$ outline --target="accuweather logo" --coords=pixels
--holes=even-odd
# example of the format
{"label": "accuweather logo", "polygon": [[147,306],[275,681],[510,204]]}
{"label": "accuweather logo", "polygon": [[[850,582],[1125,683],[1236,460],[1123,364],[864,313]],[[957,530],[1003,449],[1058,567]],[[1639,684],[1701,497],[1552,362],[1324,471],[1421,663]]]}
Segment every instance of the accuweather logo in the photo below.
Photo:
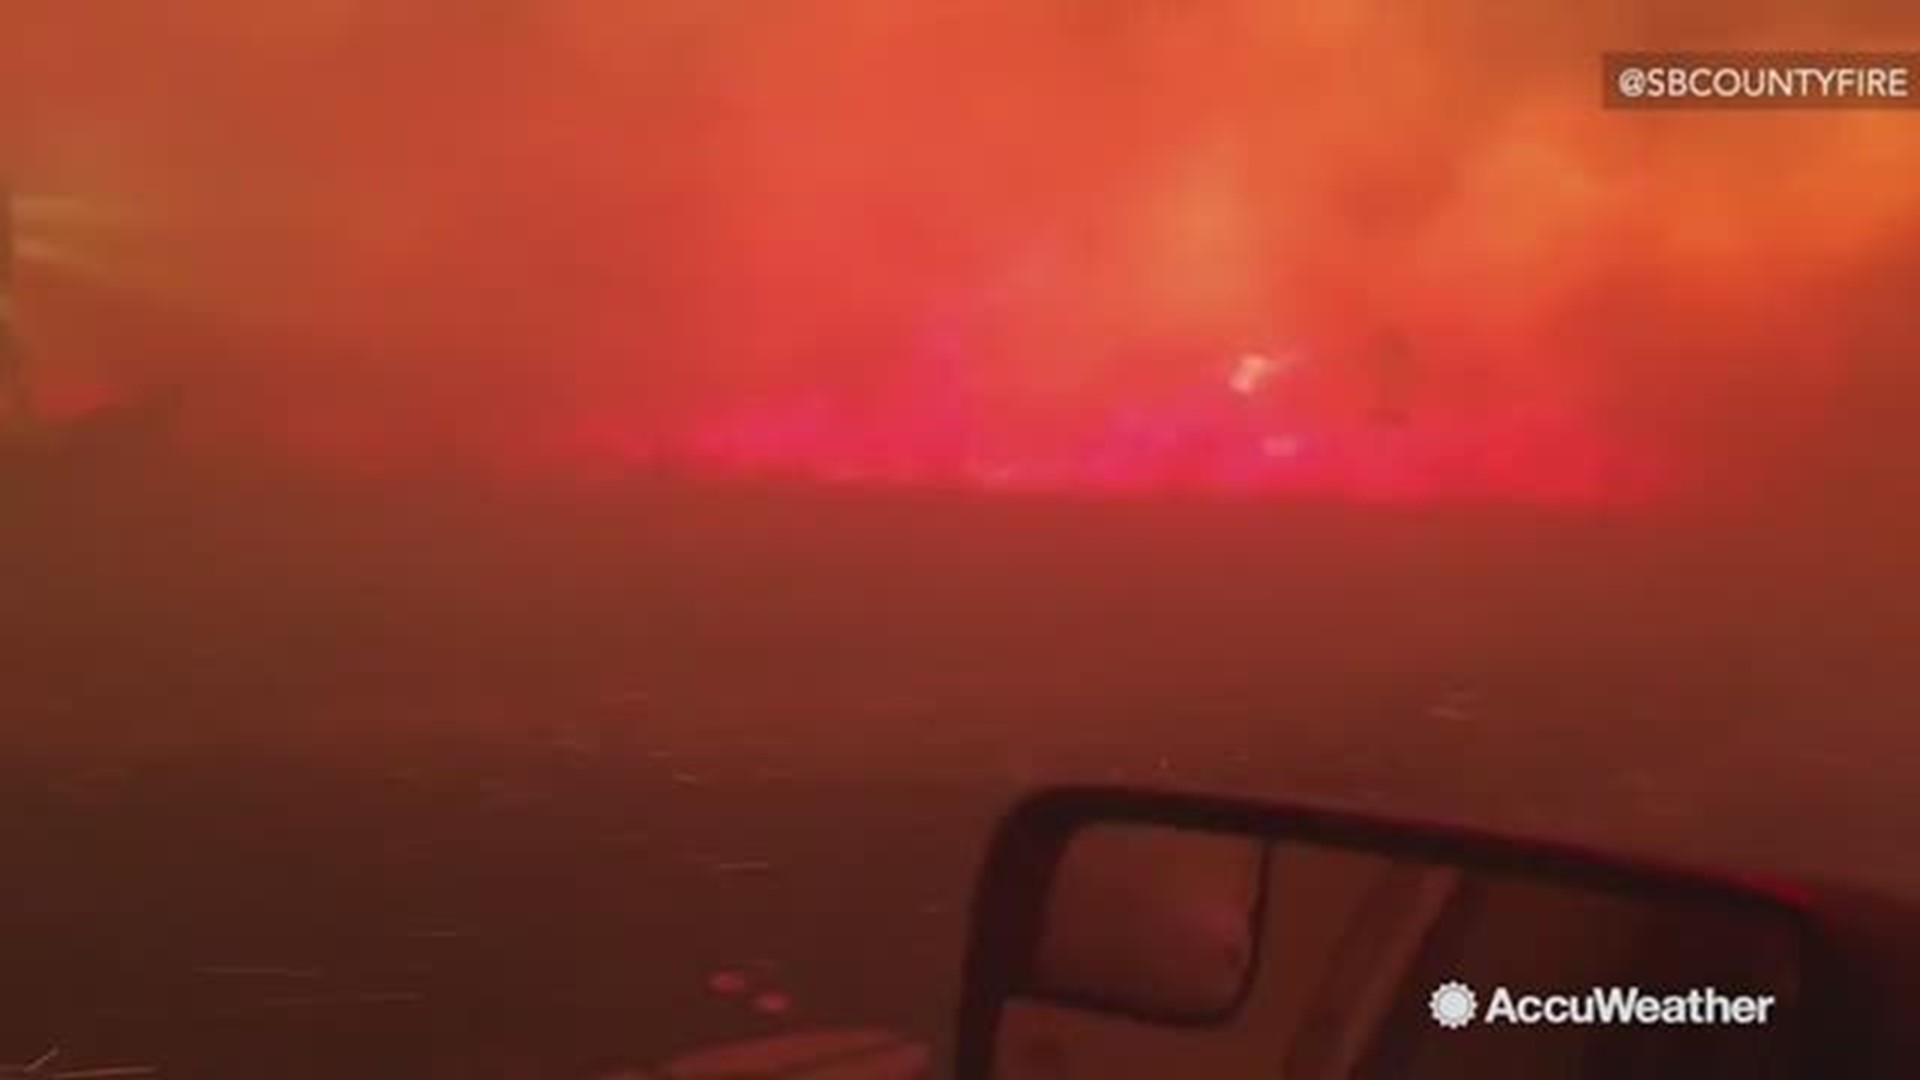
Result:
{"label": "accuweather logo", "polygon": [[1546,1026],[1634,1025],[1649,1026],[1755,1026],[1770,1023],[1777,998],[1772,995],[1729,994],[1714,988],[1697,988],[1677,993],[1653,994],[1636,987],[1592,987],[1582,993],[1522,993],[1501,985],[1493,991],[1482,1009],[1478,994],[1464,982],[1446,981],[1434,989],[1428,1003],[1435,1023],[1446,1029],[1463,1029],[1478,1019],[1483,1025]]}
{"label": "accuweather logo", "polygon": [[1430,996],[1430,1010],[1434,1020],[1443,1028],[1456,1029],[1470,1024],[1476,1014],[1478,1005],[1476,996],[1470,987],[1458,981],[1451,981],[1439,985]]}

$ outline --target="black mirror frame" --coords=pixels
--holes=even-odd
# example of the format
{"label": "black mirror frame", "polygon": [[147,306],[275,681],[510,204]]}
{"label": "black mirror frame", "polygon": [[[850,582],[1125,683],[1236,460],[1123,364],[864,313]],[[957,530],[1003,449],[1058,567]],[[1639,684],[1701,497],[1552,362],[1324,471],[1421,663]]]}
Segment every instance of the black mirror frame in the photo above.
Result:
{"label": "black mirror frame", "polygon": [[[1825,953],[1808,900],[1795,890],[1776,882],[1714,874],[1673,864],[1592,851],[1570,844],[1518,839],[1444,823],[1402,821],[1343,809],[1109,786],[1070,786],[1043,790],[1022,800],[1001,820],[991,839],[973,897],[955,1044],[956,1080],[991,1080],[994,1046],[1003,1002],[1014,992],[1034,984],[1029,966],[1036,953],[1053,875],[1070,836],[1093,823],[1127,823],[1318,842],[1346,848],[1407,856],[1494,872],[1516,872],[1610,892],[1658,892],[1669,897],[1770,912],[1795,924],[1806,961],[1808,1014],[1803,1018],[1801,1075],[1812,1075],[1818,1035],[1832,1024],[1822,1008],[1831,960]],[[1164,1017],[1136,1013],[1093,1002],[1059,1000],[1063,1004],[1170,1026],[1211,1026],[1219,1017]]]}

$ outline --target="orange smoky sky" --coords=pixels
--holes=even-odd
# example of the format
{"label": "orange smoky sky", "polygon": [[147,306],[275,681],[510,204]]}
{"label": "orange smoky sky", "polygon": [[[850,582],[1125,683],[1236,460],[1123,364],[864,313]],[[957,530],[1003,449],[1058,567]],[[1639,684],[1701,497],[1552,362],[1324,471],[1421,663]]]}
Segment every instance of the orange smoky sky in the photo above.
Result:
{"label": "orange smoky sky", "polygon": [[[1415,416],[1447,415],[1465,431],[1553,423],[1696,468],[1761,479],[1853,477],[1899,449],[1920,285],[1920,112],[1901,110],[1646,113],[1602,109],[1598,65],[1607,49],[1920,49],[1920,9],[1902,2],[1528,4],[1122,0],[382,0],[12,0],[0,86],[31,261],[21,309],[45,382],[130,383],[161,376],[193,385],[208,423],[337,427],[393,439],[511,445],[586,426],[661,439],[721,416],[826,408],[832,424],[880,426],[890,408],[963,413],[981,430],[1061,428],[1210,393],[1246,353],[1299,358],[1288,422],[1319,432],[1387,381]],[[33,195],[68,195],[95,211],[78,222],[30,212]],[[1403,359],[1383,366],[1380,342],[1399,341]]]}

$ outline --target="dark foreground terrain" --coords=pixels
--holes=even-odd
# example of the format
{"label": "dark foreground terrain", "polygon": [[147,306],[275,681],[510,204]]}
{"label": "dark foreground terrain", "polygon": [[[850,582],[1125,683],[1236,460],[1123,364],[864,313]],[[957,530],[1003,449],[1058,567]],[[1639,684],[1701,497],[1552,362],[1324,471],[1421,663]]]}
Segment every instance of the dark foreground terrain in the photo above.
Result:
{"label": "dark foreground terrain", "polygon": [[954,999],[967,888],[988,825],[1017,792],[1045,778],[1123,778],[1357,803],[1768,871],[1865,881],[1920,898],[1912,661],[1920,609],[1903,539],[1790,514],[1717,521],[1656,513],[1585,521],[1506,510],[1017,501],[698,488],[660,482],[565,493],[393,478],[356,481],[154,465],[106,473],[13,475],[0,499],[0,951],[0,1061],[150,1065],[166,1077],[589,1077],[718,1040],[820,1024],[882,1024],[941,1041]]}

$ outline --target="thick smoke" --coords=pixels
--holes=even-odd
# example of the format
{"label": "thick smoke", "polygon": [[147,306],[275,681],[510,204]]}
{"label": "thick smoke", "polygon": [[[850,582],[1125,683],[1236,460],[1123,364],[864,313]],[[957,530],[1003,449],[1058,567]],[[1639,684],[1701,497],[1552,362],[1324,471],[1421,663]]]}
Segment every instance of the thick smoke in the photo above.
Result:
{"label": "thick smoke", "polygon": [[1614,49],[1920,47],[1920,18],[1909,3],[1515,4],[1120,0],[465,0],[13,1],[3,60],[19,186],[83,197],[113,224],[49,223],[25,306],[47,384],[130,385],[160,377],[187,384],[203,425],[384,445],[527,449],[586,432],[648,446],[746,417],[803,413],[884,429],[889,412],[968,431],[1061,431],[1212,392],[1248,353],[1300,358],[1294,401],[1318,417],[1378,404],[1481,426],[1556,424],[1718,474],[1829,483],[1898,454],[1914,325],[1920,140],[1909,111],[1632,114],[1599,108],[1599,52]]}

